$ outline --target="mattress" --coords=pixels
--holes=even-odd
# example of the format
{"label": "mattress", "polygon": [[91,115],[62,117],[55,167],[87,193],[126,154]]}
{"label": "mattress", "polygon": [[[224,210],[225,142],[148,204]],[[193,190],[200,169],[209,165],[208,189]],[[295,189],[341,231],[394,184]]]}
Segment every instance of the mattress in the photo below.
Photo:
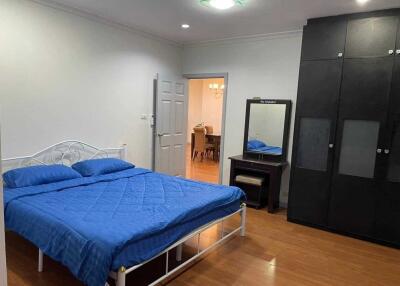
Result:
{"label": "mattress", "polygon": [[76,179],[38,186],[4,190],[6,227],[29,240],[41,249],[45,254],[67,266],[74,276],[89,286],[103,286],[110,270],[117,270],[120,266],[131,267],[152,257],[198,227],[214,220],[225,216],[238,210],[245,195],[239,188],[202,183],[152,172],[144,169],[135,168],[106,175]]}

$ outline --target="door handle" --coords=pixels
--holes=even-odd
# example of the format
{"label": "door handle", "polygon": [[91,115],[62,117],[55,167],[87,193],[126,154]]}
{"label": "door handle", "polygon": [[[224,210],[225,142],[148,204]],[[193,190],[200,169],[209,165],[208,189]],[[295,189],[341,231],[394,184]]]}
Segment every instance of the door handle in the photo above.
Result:
{"label": "door handle", "polygon": [[400,55],[400,49],[398,49],[397,51],[396,49],[396,54],[399,55]]}
{"label": "door handle", "polygon": [[334,148],[334,144],[329,144],[329,148],[332,149]]}
{"label": "door handle", "polygon": [[390,152],[390,150],[389,149],[385,149],[384,152],[385,154],[389,154]]}
{"label": "door handle", "polygon": [[388,51],[389,55],[392,55],[394,52],[395,51],[391,49]]}
{"label": "door handle", "polygon": [[165,135],[164,133],[158,133],[158,137],[161,137]]}
{"label": "door handle", "polygon": [[381,154],[382,153],[382,149],[378,148],[377,151],[378,154]]}
{"label": "door handle", "polygon": [[338,58],[342,58],[343,57],[343,53],[341,52],[338,53]]}

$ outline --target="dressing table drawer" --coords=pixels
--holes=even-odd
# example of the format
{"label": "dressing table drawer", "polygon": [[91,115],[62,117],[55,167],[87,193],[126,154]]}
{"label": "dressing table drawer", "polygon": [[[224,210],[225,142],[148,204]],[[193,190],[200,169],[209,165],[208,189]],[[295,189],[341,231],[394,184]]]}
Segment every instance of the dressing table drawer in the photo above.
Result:
{"label": "dressing table drawer", "polygon": [[264,165],[255,162],[249,161],[246,162],[242,161],[236,161],[235,163],[237,168],[249,168],[261,170],[268,170],[268,168]]}

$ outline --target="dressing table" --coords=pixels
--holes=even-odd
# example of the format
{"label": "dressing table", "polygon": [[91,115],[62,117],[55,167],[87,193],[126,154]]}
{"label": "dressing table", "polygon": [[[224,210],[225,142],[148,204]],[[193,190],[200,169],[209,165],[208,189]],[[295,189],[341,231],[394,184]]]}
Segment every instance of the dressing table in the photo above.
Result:
{"label": "dressing table", "polygon": [[245,130],[243,148],[243,155],[228,157],[231,161],[230,178],[230,185],[239,187],[246,193],[247,199],[246,204],[257,209],[267,206],[268,212],[272,213],[279,208],[279,202],[282,172],[288,164],[286,160],[288,139],[290,125],[291,105],[291,101],[287,100],[272,100],[248,99],[246,107],[246,113]]}

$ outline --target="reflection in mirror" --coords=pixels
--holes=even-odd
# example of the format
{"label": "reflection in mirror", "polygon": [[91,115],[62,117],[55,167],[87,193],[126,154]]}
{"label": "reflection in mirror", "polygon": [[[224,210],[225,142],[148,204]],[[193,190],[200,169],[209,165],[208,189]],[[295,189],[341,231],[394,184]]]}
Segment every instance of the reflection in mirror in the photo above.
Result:
{"label": "reflection in mirror", "polygon": [[248,130],[247,147],[247,152],[259,153],[273,155],[282,155],[283,140],[284,136],[285,125],[286,105],[284,104],[272,104],[252,103],[250,107],[249,124]]}

